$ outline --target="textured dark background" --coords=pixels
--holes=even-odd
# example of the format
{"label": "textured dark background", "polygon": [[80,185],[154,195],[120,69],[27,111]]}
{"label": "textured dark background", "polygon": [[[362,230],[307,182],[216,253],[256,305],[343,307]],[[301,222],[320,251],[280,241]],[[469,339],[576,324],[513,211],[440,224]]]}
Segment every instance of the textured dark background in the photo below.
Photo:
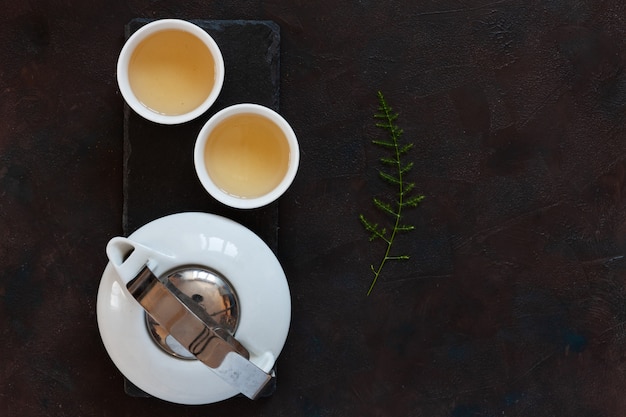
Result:
{"label": "textured dark background", "polygon": [[[622,0],[538,0],[266,1],[2,1],[0,20],[0,338],[0,416],[455,416],[626,416],[626,88],[625,57],[626,7]],[[279,361],[279,386],[273,397],[253,403],[239,398],[208,406],[188,407],[124,395],[123,380],[101,345],[95,318],[96,291],[105,262],[104,247],[109,238],[122,232],[123,192],[123,103],[115,81],[115,63],[124,39],[124,25],[134,17],[273,20],[281,27],[280,109],[301,139],[302,166],[294,185],[279,203],[279,254],[292,290],[293,320],[287,343]],[[371,146],[377,89],[400,114],[398,122],[416,146],[410,155],[416,164],[409,177],[427,199],[405,218],[418,228],[397,242],[412,260],[389,265],[370,298],[365,296],[371,277],[368,264],[378,259],[382,247],[370,243],[358,220],[359,212],[375,217],[370,198],[389,190],[377,177],[379,150]]]}

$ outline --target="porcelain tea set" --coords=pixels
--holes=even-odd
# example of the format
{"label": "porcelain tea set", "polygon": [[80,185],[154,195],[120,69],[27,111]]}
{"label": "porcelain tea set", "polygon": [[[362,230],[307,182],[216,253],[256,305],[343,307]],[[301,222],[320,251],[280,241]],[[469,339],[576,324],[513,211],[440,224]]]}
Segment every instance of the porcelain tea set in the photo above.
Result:
{"label": "porcelain tea set", "polygon": [[[285,343],[290,323],[291,305],[289,289],[283,269],[271,249],[252,231],[230,219],[209,213],[185,212],[159,218],[144,225],[127,237],[113,237],[105,247],[109,261],[103,273],[98,292],[97,305],[98,324],[103,343],[114,364],[130,382],[151,396],[179,404],[208,404],[240,395],[253,399],[269,395],[275,387],[275,363]],[[209,109],[218,96],[224,80],[224,63],[218,46],[207,32],[190,22],[176,19],[163,19],[148,23],[127,39],[118,59],[117,77],[120,90],[129,107],[141,116],[156,123],[177,124],[197,118]],[[289,124],[274,110],[255,104],[243,103],[223,109],[210,118],[199,133],[190,163],[194,163],[199,180],[210,195],[223,204],[238,209],[252,209],[272,203],[285,192],[295,177],[299,161],[298,142]],[[276,171],[273,146],[261,146],[271,151],[261,154],[249,149],[267,124],[269,135],[279,140],[286,155],[284,169]],[[206,82],[209,86],[200,98],[191,96],[189,91],[203,90],[197,85]],[[206,52],[208,58],[189,69],[189,61]],[[180,103],[180,110],[160,108],[160,103]],[[142,95],[142,88],[154,97]],[[163,91],[153,94],[161,85]]]}

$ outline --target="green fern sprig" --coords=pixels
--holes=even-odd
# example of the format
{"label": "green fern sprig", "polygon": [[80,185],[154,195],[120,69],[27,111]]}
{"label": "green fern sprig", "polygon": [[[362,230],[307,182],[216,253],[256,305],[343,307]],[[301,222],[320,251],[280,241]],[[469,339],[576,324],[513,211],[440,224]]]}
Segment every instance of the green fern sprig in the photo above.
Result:
{"label": "green fern sprig", "polygon": [[396,198],[391,203],[374,197],[373,202],[375,207],[392,218],[392,227],[390,232],[384,227],[370,221],[361,213],[359,217],[361,222],[370,235],[370,242],[379,239],[385,242],[386,248],[382,258],[377,266],[369,265],[374,276],[366,295],[371,293],[387,261],[398,260],[409,260],[409,254],[393,255],[391,250],[397,234],[401,232],[406,232],[416,229],[413,225],[403,223],[403,208],[416,207],[424,199],[423,195],[411,194],[415,187],[415,183],[406,181],[405,175],[413,168],[413,162],[404,162],[403,158],[413,147],[412,143],[401,144],[400,139],[404,131],[395,124],[398,116],[387,103],[382,93],[379,90],[378,95],[379,104],[378,111],[374,116],[378,121],[376,126],[388,132],[388,139],[381,140],[377,139],[372,141],[372,143],[388,150],[390,155],[381,157],[380,162],[388,169],[379,169],[379,176],[388,183],[396,188]]}

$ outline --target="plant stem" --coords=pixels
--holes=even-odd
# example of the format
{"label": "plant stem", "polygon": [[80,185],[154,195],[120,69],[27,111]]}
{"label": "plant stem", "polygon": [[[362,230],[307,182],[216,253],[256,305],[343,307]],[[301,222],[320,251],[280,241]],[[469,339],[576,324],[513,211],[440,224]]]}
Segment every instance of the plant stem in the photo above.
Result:
{"label": "plant stem", "polygon": [[[396,157],[395,162],[398,172],[399,191],[398,196],[397,211],[395,214],[395,221],[390,238],[386,240],[387,246],[385,253],[376,271],[372,265],[372,270],[374,273],[374,277],[368,290],[367,295],[369,296],[373,289],[384,266],[387,260],[399,258],[400,257],[392,257],[389,255],[400,224],[401,214],[404,201],[404,189],[403,174],[400,159],[400,150],[398,144],[398,135],[396,130],[393,125],[393,118],[387,105],[382,106],[388,124],[388,128],[391,133],[393,143]],[[378,95],[382,100],[382,95],[379,91]]]}

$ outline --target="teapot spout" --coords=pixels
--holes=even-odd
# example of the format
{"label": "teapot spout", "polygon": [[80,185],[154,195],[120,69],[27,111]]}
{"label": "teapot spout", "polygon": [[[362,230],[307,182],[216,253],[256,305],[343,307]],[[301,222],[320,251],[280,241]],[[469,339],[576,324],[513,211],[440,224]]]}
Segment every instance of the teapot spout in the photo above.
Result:
{"label": "teapot spout", "polygon": [[124,284],[127,284],[139,275],[142,269],[146,266],[152,270],[154,270],[157,264],[157,258],[160,254],[149,248],[130,239],[123,237],[114,237],[108,243],[106,247],[106,253],[109,260],[114,267]]}

